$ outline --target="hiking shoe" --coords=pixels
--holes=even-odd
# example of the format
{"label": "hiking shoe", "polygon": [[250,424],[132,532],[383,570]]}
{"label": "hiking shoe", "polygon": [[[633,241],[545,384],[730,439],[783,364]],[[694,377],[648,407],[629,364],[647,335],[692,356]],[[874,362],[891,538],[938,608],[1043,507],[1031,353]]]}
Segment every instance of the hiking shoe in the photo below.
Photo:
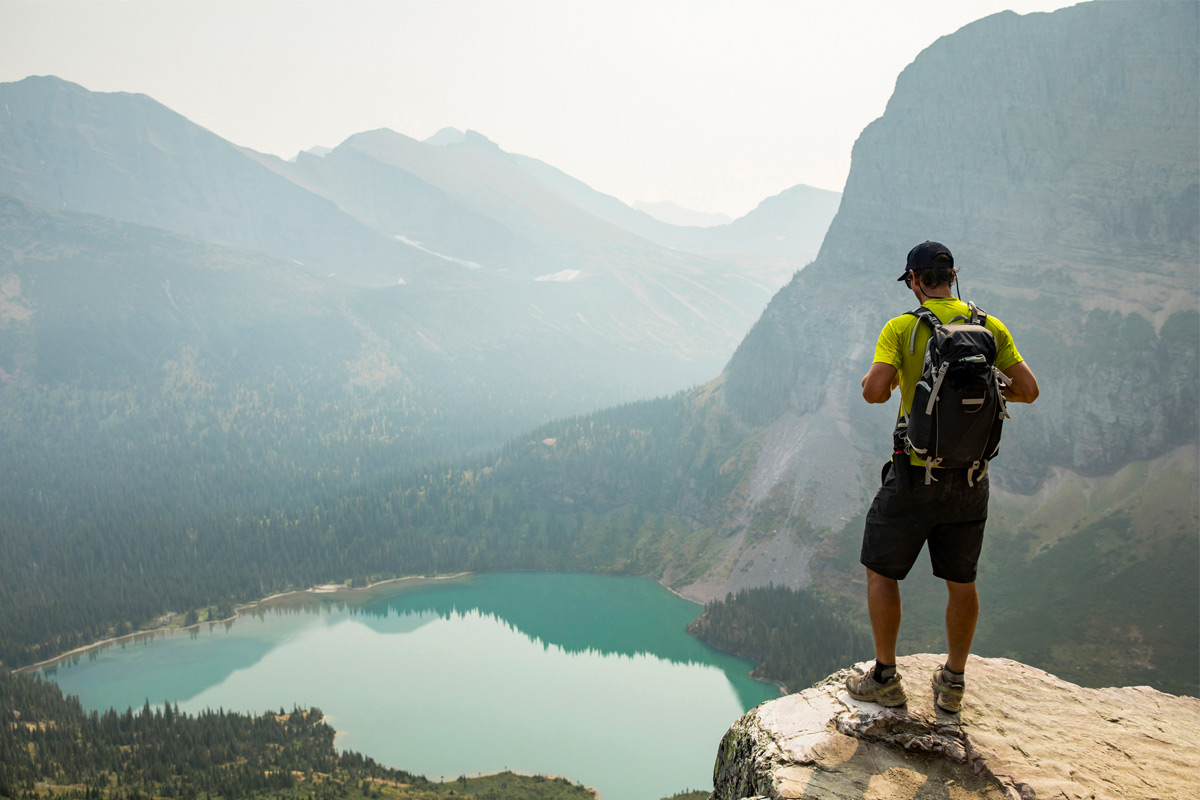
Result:
{"label": "hiking shoe", "polygon": [[935,705],[940,709],[946,712],[955,714],[960,712],[965,688],[965,683],[953,683],[946,680],[941,666],[934,671],[931,682],[933,691]]}
{"label": "hiking shoe", "polygon": [[872,672],[864,674],[850,676],[846,679],[845,688],[852,698],[862,701],[874,702],[886,707],[898,707],[906,704],[907,699],[899,673],[885,683],[881,683],[874,679]]}

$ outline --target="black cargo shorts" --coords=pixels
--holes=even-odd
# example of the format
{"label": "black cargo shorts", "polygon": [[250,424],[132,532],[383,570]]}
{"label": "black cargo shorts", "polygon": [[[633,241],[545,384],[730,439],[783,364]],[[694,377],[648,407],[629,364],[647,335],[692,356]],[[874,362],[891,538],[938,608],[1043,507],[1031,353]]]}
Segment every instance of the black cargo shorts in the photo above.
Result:
{"label": "black cargo shorts", "polygon": [[933,574],[940,579],[963,583],[975,582],[987,515],[989,488],[986,476],[969,486],[965,469],[933,469],[935,481],[926,486],[924,468],[904,465],[910,472],[910,488],[904,491],[898,489],[893,466],[890,462],[884,467],[883,481],[867,514],[860,558],[862,564],[880,575],[902,581],[914,564],[927,541]]}

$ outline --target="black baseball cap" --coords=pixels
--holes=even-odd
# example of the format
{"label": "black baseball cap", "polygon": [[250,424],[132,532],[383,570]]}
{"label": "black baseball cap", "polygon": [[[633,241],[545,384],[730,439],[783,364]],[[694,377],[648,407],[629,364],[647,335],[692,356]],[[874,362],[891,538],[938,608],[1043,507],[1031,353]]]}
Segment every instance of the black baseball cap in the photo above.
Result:
{"label": "black baseball cap", "polygon": [[[940,243],[928,240],[910,249],[907,258],[907,265],[905,271],[897,280],[904,281],[908,274],[909,270],[919,271],[940,266],[954,267],[953,256],[947,247]],[[945,256],[939,260],[938,256]]]}

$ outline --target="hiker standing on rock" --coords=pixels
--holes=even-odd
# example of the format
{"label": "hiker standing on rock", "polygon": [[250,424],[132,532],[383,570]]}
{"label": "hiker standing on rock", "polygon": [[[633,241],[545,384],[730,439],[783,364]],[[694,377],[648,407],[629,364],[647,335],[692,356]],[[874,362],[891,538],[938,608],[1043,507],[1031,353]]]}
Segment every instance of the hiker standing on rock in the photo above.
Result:
{"label": "hiker standing on rock", "polygon": [[892,460],[885,466],[881,485],[867,515],[860,560],[867,570],[868,605],[875,646],[875,665],[870,672],[848,678],[845,686],[853,698],[894,708],[908,701],[896,665],[901,612],[900,584],[914,564],[924,544],[928,543],[933,575],[946,581],[948,592],[946,619],[948,654],[944,666],[932,674],[935,704],[945,712],[959,712],[965,685],[964,673],[978,615],[975,581],[990,495],[986,467],[998,447],[1001,422],[1007,415],[1006,402],[1032,403],[1039,395],[1037,380],[1018,352],[1006,327],[998,319],[951,295],[957,274],[951,252],[941,243],[926,241],[910,250],[905,271],[901,278],[922,306],[887,322],[880,334],[870,370],[862,380],[863,398],[869,403],[886,403],[898,385],[901,396]]}

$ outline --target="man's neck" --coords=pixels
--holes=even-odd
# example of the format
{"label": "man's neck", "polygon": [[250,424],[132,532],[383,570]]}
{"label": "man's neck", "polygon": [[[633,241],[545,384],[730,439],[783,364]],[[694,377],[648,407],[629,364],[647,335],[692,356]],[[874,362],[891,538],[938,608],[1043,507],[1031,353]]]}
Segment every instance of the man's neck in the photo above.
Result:
{"label": "man's neck", "polygon": [[919,301],[923,303],[929,300],[936,299],[954,299],[948,287],[940,287],[931,293],[922,289],[918,290],[914,286],[914,293]]}

